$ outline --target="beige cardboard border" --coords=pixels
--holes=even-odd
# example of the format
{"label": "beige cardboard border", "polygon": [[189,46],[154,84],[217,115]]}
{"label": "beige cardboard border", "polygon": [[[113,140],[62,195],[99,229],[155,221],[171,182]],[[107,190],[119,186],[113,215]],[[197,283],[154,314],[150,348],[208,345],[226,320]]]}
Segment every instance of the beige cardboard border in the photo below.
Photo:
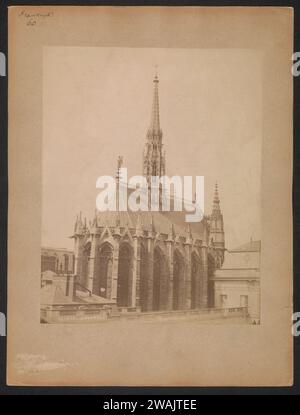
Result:
{"label": "beige cardboard border", "polygon": [[[7,383],[11,385],[166,385],[189,386],[283,386],[292,384],[292,337],[291,333],[292,291],[292,87],[291,62],[293,31],[293,10],[289,8],[263,7],[257,8],[125,7],[29,7],[9,7],[9,219],[8,242],[8,337]],[[263,113],[262,218],[262,324],[258,326],[187,325],[183,323],[157,325],[134,323],[122,324],[46,326],[39,323],[41,205],[42,81],[42,47],[51,45],[202,48],[252,48],[261,50],[264,55]],[[42,355],[49,364],[49,371],[18,370],[18,360],[23,353],[32,356]],[[27,25],[29,18],[36,20],[35,25]],[[48,17],[36,15],[51,12]],[[34,16],[26,18],[26,12]],[[56,368],[50,367],[54,361]]]}

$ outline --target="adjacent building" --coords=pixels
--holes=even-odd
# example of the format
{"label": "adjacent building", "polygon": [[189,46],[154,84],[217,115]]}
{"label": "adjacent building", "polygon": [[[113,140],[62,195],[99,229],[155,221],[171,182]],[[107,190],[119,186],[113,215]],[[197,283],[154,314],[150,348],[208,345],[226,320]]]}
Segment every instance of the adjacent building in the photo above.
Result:
{"label": "adjacent building", "polygon": [[74,255],[73,251],[61,248],[50,248],[42,247],[41,252],[41,273],[44,273],[46,271],[51,271],[57,274],[70,274],[74,273]]}
{"label": "adjacent building", "polygon": [[232,250],[225,251],[225,260],[222,267],[216,271],[213,278],[215,302],[215,307],[220,308],[247,307],[249,316],[253,323],[260,323],[260,263],[261,241],[251,241]]}

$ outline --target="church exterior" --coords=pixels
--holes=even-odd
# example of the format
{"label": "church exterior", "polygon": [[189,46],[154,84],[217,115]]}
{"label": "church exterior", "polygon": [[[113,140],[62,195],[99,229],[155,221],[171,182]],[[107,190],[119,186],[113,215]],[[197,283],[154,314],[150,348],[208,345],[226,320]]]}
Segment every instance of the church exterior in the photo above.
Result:
{"label": "church exterior", "polygon": [[[81,215],[77,217],[73,236],[74,240],[75,272],[80,290],[86,291],[115,303],[119,309],[135,309],[144,312],[150,311],[200,309],[214,306],[213,277],[215,270],[223,265],[225,247],[223,217],[220,207],[217,184],[216,186],[211,215],[203,217],[201,222],[185,223],[185,212],[172,211],[144,212],[117,211],[96,212],[93,220],[88,223]],[[150,184],[151,176],[164,176],[166,171],[166,157],[163,149],[162,132],[160,127],[159,108],[158,77],[155,75],[151,122],[147,132],[143,158],[143,174]]]}

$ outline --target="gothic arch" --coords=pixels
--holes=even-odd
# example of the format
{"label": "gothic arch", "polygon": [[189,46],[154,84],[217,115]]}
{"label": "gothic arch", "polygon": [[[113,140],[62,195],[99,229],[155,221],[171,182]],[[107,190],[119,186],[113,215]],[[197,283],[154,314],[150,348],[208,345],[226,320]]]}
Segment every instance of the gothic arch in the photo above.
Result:
{"label": "gothic arch", "polygon": [[153,302],[152,307],[153,311],[157,311],[163,308],[164,304],[164,292],[165,276],[166,278],[165,271],[165,259],[164,254],[160,247],[156,246],[154,249],[153,260],[154,260],[153,265]]}
{"label": "gothic arch", "polygon": [[133,250],[129,243],[125,242],[122,242],[119,247],[118,277],[117,296],[117,305],[121,307],[129,307],[131,304],[131,292],[132,278]]}
{"label": "gothic arch", "polygon": [[174,252],[177,251],[184,259],[185,253],[184,246],[182,242],[181,240],[180,242],[180,237],[178,236],[176,236],[175,240],[177,237],[177,242],[175,244],[174,248]]}
{"label": "gothic arch", "polygon": [[167,253],[165,244],[163,240],[157,238],[154,243],[154,249],[159,249],[162,255],[165,257]]}
{"label": "gothic arch", "polygon": [[113,253],[113,249],[112,245],[105,241],[98,249],[96,254],[95,263],[95,270],[93,278],[93,293],[97,295],[102,297],[109,298],[109,292],[111,284],[112,271]]}
{"label": "gothic arch", "polygon": [[177,249],[174,250],[173,259],[173,304],[172,308],[175,310],[182,308],[182,306],[184,299],[184,268],[185,270],[184,258],[180,251]]}
{"label": "gothic arch", "polygon": [[148,279],[148,260],[147,251],[143,244],[141,242],[140,249],[140,291],[139,293],[140,297],[140,301],[141,311],[146,311],[147,309],[147,295],[148,283],[147,285]]}
{"label": "gothic arch", "polygon": [[86,287],[86,281],[88,280],[89,264],[89,260],[91,248],[91,244],[92,243],[88,242],[84,245],[82,255],[82,257],[81,271],[80,278],[80,283],[81,285]]}
{"label": "gothic arch", "polygon": [[212,279],[213,278],[216,267],[215,263],[215,259],[212,254],[209,253],[207,258],[208,268],[208,306],[210,307],[214,307],[214,283]]}
{"label": "gothic arch", "polygon": [[200,281],[200,276],[201,266],[200,257],[194,252],[192,252],[191,259],[191,309],[194,309],[198,307],[200,302],[200,292],[201,288]]}

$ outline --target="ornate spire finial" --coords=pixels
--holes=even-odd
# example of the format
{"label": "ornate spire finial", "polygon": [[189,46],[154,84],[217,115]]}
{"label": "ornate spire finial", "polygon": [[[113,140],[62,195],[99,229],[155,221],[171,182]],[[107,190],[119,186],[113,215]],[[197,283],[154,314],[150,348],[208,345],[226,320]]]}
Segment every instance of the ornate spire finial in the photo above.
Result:
{"label": "ornate spire finial", "polygon": [[122,171],[120,171],[123,164],[123,156],[120,156],[119,154],[117,161],[117,167],[116,180],[117,184],[116,195],[116,203],[117,211],[119,211],[119,196],[120,178],[122,182],[121,172]]}
{"label": "ornate spire finial", "polygon": [[213,202],[212,215],[216,215],[221,214],[220,203],[219,195],[218,190],[218,184],[216,181],[215,185],[214,196]]}
{"label": "ornate spire finial", "polygon": [[192,239],[192,235],[191,231],[190,224],[188,224],[185,230],[185,243],[187,244],[191,244]]}
{"label": "ornate spire finial", "polygon": [[153,82],[154,84],[153,98],[152,109],[151,119],[150,128],[149,130],[155,133],[159,133],[160,129],[159,108],[159,100],[158,87],[159,81],[158,76],[156,71]]}
{"label": "ornate spire finial", "polygon": [[77,214],[75,223],[74,228],[74,233],[76,233],[78,224],[78,216]]}
{"label": "ornate spire finial", "polygon": [[119,154],[117,161],[117,171],[116,178],[119,179],[120,177],[120,170],[123,164],[123,156],[120,156]]}
{"label": "ornate spire finial", "polygon": [[173,223],[172,223],[170,227],[170,231],[169,232],[167,241],[172,242],[174,239],[175,235],[175,231]]}
{"label": "ornate spire finial", "polygon": [[142,228],[141,216],[140,213],[138,213],[137,218],[136,224],[136,228],[137,230],[141,230]]}
{"label": "ornate spire finial", "polygon": [[151,230],[154,232],[155,231],[154,218],[152,214],[151,217],[151,223],[150,221],[151,226]]}
{"label": "ornate spire finial", "polygon": [[138,213],[135,227],[135,232],[134,236],[137,237],[141,237],[143,233],[142,230],[142,224],[141,217],[140,213]]}
{"label": "ornate spire finial", "polygon": [[98,217],[98,211],[96,207],[94,214],[94,218],[92,223],[92,227],[93,226],[97,227]]}
{"label": "ornate spire finial", "polygon": [[119,170],[122,166],[123,162],[123,156],[118,156],[118,168]]}
{"label": "ornate spire finial", "polygon": [[216,180],[215,187],[215,194],[214,198],[219,200],[218,189],[218,184]]}
{"label": "ornate spire finial", "polygon": [[119,212],[117,212],[116,219],[116,223],[114,231],[114,236],[121,237],[120,223],[120,219]]}
{"label": "ornate spire finial", "polygon": [[155,71],[154,82],[159,82],[158,77],[158,66],[156,63],[155,67]]}

